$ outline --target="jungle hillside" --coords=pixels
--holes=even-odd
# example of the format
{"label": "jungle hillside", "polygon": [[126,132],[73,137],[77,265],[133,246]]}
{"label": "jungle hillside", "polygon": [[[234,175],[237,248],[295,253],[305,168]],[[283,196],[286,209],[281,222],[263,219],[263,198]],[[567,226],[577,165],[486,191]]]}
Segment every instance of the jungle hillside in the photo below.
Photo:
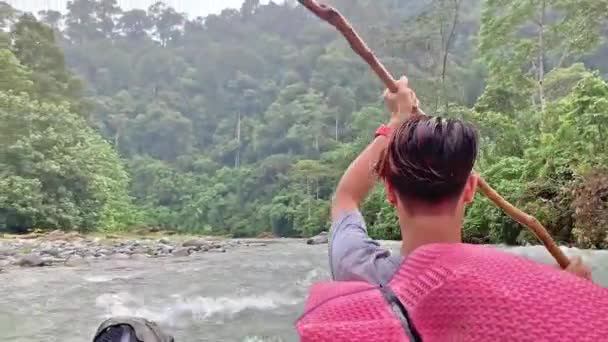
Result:
{"label": "jungle hillside", "polygon": [[[372,138],[376,127],[388,119],[381,97],[383,86],[365,63],[351,51],[341,35],[292,0],[261,4],[259,0],[245,0],[241,8],[194,19],[160,2],[146,9],[122,10],[115,0],[72,0],[64,12],[23,13],[0,0],[0,232],[23,233],[34,229],[91,232],[123,232],[143,228],[154,228],[181,233],[252,237],[265,233],[280,237],[307,237],[329,229],[329,201],[343,171]],[[481,152],[476,168],[505,198],[539,219],[560,243],[587,248],[608,248],[608,0],[325,0],[342,11],[394,75],[406,74],[428,114],[467,119],[478,127],[481,137]],[[517,244],[535,243],[535,237],[480,195],[467,210],[463,236],[467,242]],[[399,229],[393,208],[387,203],[382,185],[377,187],[362,208],[370,232],[374,238],[399,239]]]}

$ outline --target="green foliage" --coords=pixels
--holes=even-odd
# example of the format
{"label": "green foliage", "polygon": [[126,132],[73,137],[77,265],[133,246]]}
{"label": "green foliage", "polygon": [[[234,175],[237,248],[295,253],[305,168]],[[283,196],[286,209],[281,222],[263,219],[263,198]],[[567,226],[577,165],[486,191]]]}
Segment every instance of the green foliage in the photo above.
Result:
{"label": "green foliage", "polygon": [[0,166],[2,182],[0,189],[0,230],[23,231],[32,227],[89,230],[101,228],[120,229],[133,222],[128,193],[128,176],[117,155],[108,144],[77,115],[70,112],[68,106],[37,102],[26,95],[13,95],[0,91]]}
{"label": "green foliage", "polygon": [[[388,117],[380,102],[381,86],[367,66],[352,51],[341,36],[292,1],[263,3],[247,0],[239,11],[231,9],[203,18],[190,19],[160,2],[145,9],[121,10],[115,0],[70,0],[66,14],[50,11],[40,12],[41,22],[0,2],[0,100],[1,132],[0,229],[22,230],[32,227],[75,229],[123,229],[139,224],[190,233],[249,236],[271,231],[275,236],[309,236],[328,229],[331,194],[344,170],[373,137],[373,130]],[[477,168],[504,197],[538,217],[560,241],[602,247],[606,229],[603,202],[589,190],[604,183],[596,174],[606,162],[607,86],[592,66],[606,72],[607,45],[599,31],[605,26],[606,0],[547,0],[431,0],[384,0],[368,1],[336,0],[331,3],[343,11],[393,74],[407,73],[426,110],[472,121],[479,127],[482,145]],[[515,244],[531,242],[535,239],[488,201],[480,197],[466,210],[465,241]],[[401,238],[394,209],[387,202],[383,186],[379,184],[362,207],[371,236],[383,239]]]}
{"label": "green foliage", "polygon": [[[577,67],[567,70],[555,71],[555,75],[566,75],[565,79],[580,78],[576,86],[564,85],[572,90],[565,96],[547,106],[545,127],[554,127],[551,133],[543,133],[536,129],[530,138],[521,133],[524,128],[522,124],[507,120],[508,124],[504,124],[506,117],[496,120],[498,113],[472,114],[473,119],[483,117],[479,120],[482,134],[490,143],[480,162],[483,176],[505,197],[539,219],[556,239],[563,242],[575,242],[579,245],[589,247],[603,246],[608,226],[605,222],[601,191],[604,181],[597,174],[606,163],[608,152],[605,138],[608,115],[608,84],[597,76]],[[528,234],[485,199],[475,201],[468,211],[465,226],[465,237],[471,241],[518,243],[534,241],[533,237]],[[502,136],[493,136],[487,132],[500,132]],[[512,150],[509,146],[518,147],[523,153]],[[593,194],[590,190],[591,186],[599,192]],[[540,118],[539,113],[529,113]],[[517,138],[515,146],[510,143]],[[579,68],[576,72],[571,72],[575,68]]]}
{"label": "green foliage", "polygon": [[9,49],[0,49],[0,91],[8,92],[9,90],[15,93],[26,92],[31,92],[34,83],[30,80],[30,73],[19,61]]}

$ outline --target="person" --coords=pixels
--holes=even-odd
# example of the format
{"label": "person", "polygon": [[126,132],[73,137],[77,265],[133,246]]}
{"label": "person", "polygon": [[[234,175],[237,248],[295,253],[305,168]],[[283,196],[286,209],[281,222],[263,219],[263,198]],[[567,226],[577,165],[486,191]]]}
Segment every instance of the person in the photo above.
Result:
{"label": "person", "polygon": [[[386,90],[384,95],[386,107],[391,114],[388,123],[377,130],[375,138],[354,161],[344,174],[335,192],[331,209],[332,221],[329,242],[329,260],[333,280],[350,281],[362,280],[378,284],[386,284],[398,268],[404,258],[418,247],[431,243],[461,243],[465,208],[474,198],[478,177],[473,171],[478,152],[478,136],[475,128],[470,124],[460,120],[415,115],[419,102],[406,77],[402,77],[398,82],[398,93],[392,93]],[[395,207],[401,232],[402,243],[399,255],[393,255],[368,236],[365,222],[359,210],[360,205],[377,181],[378,175],[385,185],[388,201]],[[571,260],[567,271],[587,279],[591,278],[591,271],[578,256]]]}
{"label": "person", "polygon": [[[330,268],[334,281],[314,284],[305,305],[304,313],[295,323],[301,342],[379,341],[386,342],[421,341],[602,341],[608,333],[604,309],[608,304],[608,290],[590,281],[590,271],[579,258],[573,259],[566,272],[488,246],[464,244],[461,240],[465,207],[473,200],[478,179],[473,171],[478,149],[478,137],[474,127],[460,120],[416,115],[417,99],[406,78],[401,78],[396,94],[385,93],[386,104],[391,114],[390,122],[379,129],[373,142],[358,156],[345,173],[335,192],[332,208],[332,226],[329,244]],[[400,255],[392,255],[369,237],[359,206],[376,182],[376,174],[385,185],[388,200],[396,209],[402,236]]]}
{"label": "person", "polygon": [[364,281],[333,281],[313,284],[302,315],[296,322],[296,328],[301,342],[387,342],[422,341],[426,342],[561,341],[606,341],[608,329],[605,309],[608,305],[608,290],[580,277],[489,246],[458,243],[429,243],[418,247],[405,258],[388,283],[380,285]]}

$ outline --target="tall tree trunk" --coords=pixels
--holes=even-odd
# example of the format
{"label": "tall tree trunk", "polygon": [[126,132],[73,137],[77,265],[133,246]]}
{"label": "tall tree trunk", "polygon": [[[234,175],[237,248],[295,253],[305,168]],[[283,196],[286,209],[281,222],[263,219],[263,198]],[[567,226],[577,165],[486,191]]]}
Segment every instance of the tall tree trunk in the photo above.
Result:
{"label": "tall tree trunk", "polygon": [[339,119],[337,114],[336,113],[335,122],[335,140],[338,141],[339,137]]}
{"label": "tall tree trunk", "polygon": [[541,109],[541,113],[545,114],[546,105],[544,89],[545,67],[544,61],[545,57],[545,42],[544,35],[546,15],[546,0],[541,0],[541,8],[539,24],[539,33],[538,37],[539,41],[538,64],[539,62],[538,73],[538,87],[540,102]]}
{"label": "tall tree trunk", "polygon": [[308,212],[308,220],[310,220],[311,216],[311,210],[310,193],[310,182],[308,178],[307,179],[307,192]]}
{"label": "tall tree trunk", "polygon": [[445,111],[447,114],[449,107],[449,102],[447,96],[446,82],[447,74],[447,70],[448,60],[452,43],[455,36],[456,30],[459,20],[459,15],[461,0],[453,0],[454,5],[453,10],[452,23],[450,31],[447,39],[443,47],[442,73],[441,74],[442,96],[445,103]]}
{"label": "tall tree trunk", "polygon": [[117,129],[114,138],[114,145],[116,150],[119,151],[120,132],[120,127],[118,128]]}
{"label": "tall tree trunk", "polygon": [[241,115],[240,110],[237,115],[237,126],[236,133],[237,145],[237,149],[235,157],[235,168],[239,168],[240,167],[241,137]]}

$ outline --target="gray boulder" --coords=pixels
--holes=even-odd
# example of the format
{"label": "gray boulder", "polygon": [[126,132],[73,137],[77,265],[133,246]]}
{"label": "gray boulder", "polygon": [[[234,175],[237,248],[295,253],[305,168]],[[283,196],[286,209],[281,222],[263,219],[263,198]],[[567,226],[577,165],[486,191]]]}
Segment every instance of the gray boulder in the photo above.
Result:
{"label": "gray boulder", "polygon": [[190,255],[190,248],[188,247],[181,247],[183,248],[179,248],[173,251],[172,255],[178,257],[185,257]]}
{"label": "gray boulder", "polygon": [[208,241],[200,239],[193,239],[191,240],[186,241],[181,245],[184,247],[202,247],[207,245],[208,243]]}
{"label": "gray boulder", "polygon": [[131,257],[127,254],[122,253],[112,254],[112,259],[121,260],[125,260],[130,258]]}
{"label": "gray boulder", "polygon": [[79,255],[72,255],[65,261],[64,265],[70,267],[74,267],[87,265],[88,263],[88,261],[84,258]]}
{"label": "gray boulder", "polygon": [[310,245],[315,245],[324,244],[328,243],[329,237],[327,232],[325,231],[307,240],[307,244]]}
{"label": "gray boulder", "polygon": [[51,263],[47,260],[42,259],[39,255],[30,254],[21,258],[16,261],[16,265],[23,267],[35,267],[50,266]]}
{"label": "gray boulder", "polygon": [[58,248],[50,247],[51,248],[47,248],[43,249],[40,253],[42,254],[46,254],[55,257],[59,257],[62,251]]}
{"label": "gray boulder", "polygon": [[14,248],[6,247],[0,247],[0,255],[5,256],[11,256],[16,254],[16,250]]}

